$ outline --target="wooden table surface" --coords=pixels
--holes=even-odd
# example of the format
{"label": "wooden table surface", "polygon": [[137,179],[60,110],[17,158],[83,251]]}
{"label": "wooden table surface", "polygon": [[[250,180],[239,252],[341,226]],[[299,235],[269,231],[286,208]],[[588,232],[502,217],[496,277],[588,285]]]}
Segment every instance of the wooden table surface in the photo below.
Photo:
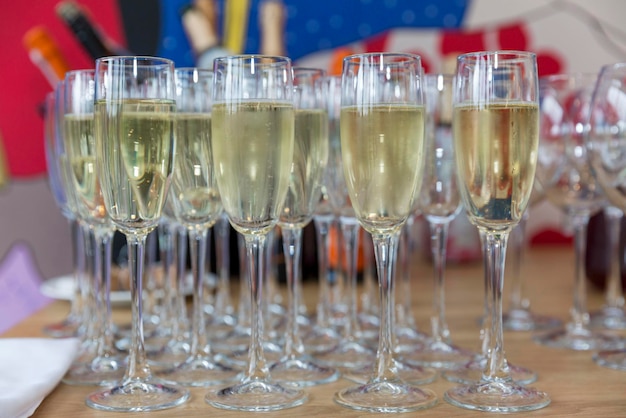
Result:
{"label": "wooden table surface", "polygon": [[[530,332],[506,332],[505,337],[505,348],[509,362],[538,371],[539,378],[532,386],[547,392],[553,401],[547,408],[526,413],[538,417],[626,417],[626,373],[597,366],[593,361],[591,352],[579,352],[543,347],[533,343]],[[524,293],[530,300],[533,311],[567,320],[573,297],[573,249],[568,246],[532,248],[527,252],[523,268],[526,286]],[[447,315],[452,338],[458,345],[474,350],[479,348],[477,317],[482,313],[483,290],[483,272],[481,263],[448,265],[446,277],[447,303]],[[84,400],[87,394],[94,391],[94,387],[69,386],[61,383],[43,402],[34,415],[38,418],[133,417],[146,416],[146,413],[114,413],[97,411],[85,406]],[[271,417],[347,417],[370,416],[372,414],[345,409],[332,401],[333,393],[353,383],[343,379],[336,382],[308,389],[309,401],[303,406],[271,413]],[[416,257],[413,266],[414,313],[420,328],[426,331],[432,304],[432,276],[430,263]],[[68,302],[57,301],[46,307],[4,334],[5,337],[42,337],[41,329],[45,324],[62,319],[67,314]],[[189,402],[177,408],[149,413],[153,417],[231,417],[251,414],[215,409],[204,402],[203,397],[206,389],[194,388]],[[484,412],[470,411],[451,406],[443,400],[443,393],[454,384],[439,377],[435,382],[425,386],[435,391],[440,399],[435,407],[411,414],[432,417],[460,417],[484,415]],[[588,310],[595,310],[603,304],[602,291],[588,287]],[[304,292],[308,305],[312,308],[317,292],[314,284],[306,284]],[[118,319],[128,312],[115,312]],[[507,304],[507,287],[505,282],[505,309]]]}

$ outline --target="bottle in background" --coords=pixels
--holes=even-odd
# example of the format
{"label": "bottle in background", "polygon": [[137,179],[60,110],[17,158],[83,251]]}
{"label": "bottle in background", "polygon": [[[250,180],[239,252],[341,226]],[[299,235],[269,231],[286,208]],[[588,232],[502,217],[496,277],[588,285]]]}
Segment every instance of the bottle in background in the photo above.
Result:
{"label": "bottle in background", "polygon": [[101,30],[95,26],[88,16],[87,11],[77,4],[71,1],[62,1],[56,5],[55,10],[58,16],[72,32],[83,48],[89,55],[94,60],[100,57],[129,54],[124,49],[107,38]]}
{"label": "bottle in background", "polygon": [[57,45],[55,41],[48,32],[45,27],[40,26],[36,26],[27,31],[23,38],[23,43],[29,54],[30,60],[37,66],[53,88],[56,88],[58,82],[65,77],[65,73],[70,69],[68,64]]}

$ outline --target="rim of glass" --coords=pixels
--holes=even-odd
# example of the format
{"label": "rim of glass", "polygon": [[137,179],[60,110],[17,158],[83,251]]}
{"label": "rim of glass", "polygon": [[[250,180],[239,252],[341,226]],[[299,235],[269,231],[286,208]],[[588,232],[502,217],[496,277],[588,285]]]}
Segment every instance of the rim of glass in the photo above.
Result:
{"label": "rim of glass", "polygon": [[417,54],[410,53],[394,52],[370,52],[368,53],[362,53],[352,54],[345,57],[344,56],[343,63],[354,62],[360,62],[364,58],[372,57],[385,58],[406,58],[402,61],[388,61],[391,63],[395,62],[400,63],[404,62],[417,61],[421,63],[421,56]]}
{"label": "rim of glass", "polygon": [[571,84],[573,85],[577,85],[585,81],[589,84],[594,84],[598,77],[598,74],[594,73],[582,72],[574,72],[570,73],[560,73],[547,75],[539,77],[539,85],[542,86],[551,85],[558,82]]}
{"label": "rim of glass", "polygon": [[603,65],[600,70],[598,74],[603,73],[610,71],[616,71],[624,69],[626,69],[626,62],[618,62],[610,64],[604,65]]}
{"label": "rim of glass", "polygon": [[165,66],[174,65],[174,61],[170,59],[161,57],[154,56],[140,55],[136,56],[128,55],[122,55],[118,56],[109,56],[103,57],[96,59],[96,63],[100,62],[104,62],[108,63],[116,61],[125,62],[123,63],[132,62],[153,62],[152,66],[153,65],[158,65],[160,64]]}
{"label": "rim of glass", "polygon": [[214,63],[214,68],[218,62],[249,62],[255,59],[263,59],[257,65],[270,66],[280,66],[286,63],[291,65],[291,60],[289,57],[277,55],[249,54],[238,54],[236,55],[231,55],[219,57],[215,58]]}
{"label": "rim of glass", "polygon": [[501,56],[505,61],[510,62],[521,61],[529,59],[529,58],[536,59],[536,53],[530,51],[514,50],[495,50],[491,51],[486,50],[480,51],[464,53],[458,55],[457,59],[458,61],[469,58],[475,60],[486,57],[490,57]]}
{"label": "rim of glass", "polygon": [[95,69],[73,69],[75,70],[70,70],[65,73],[65,79],[69,78],[75,75],[82,74],[95,74]]}

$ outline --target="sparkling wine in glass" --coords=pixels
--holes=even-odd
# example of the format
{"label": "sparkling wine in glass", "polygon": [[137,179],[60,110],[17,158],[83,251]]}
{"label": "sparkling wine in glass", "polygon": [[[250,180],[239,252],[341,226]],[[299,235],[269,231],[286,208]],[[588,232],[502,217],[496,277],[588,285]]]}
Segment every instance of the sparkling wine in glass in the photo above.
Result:
{"label": "sparkling wine in glass", "polygon": [[282,358],[270,367],[271,374],[277,381],[302,386],[308,386],[326,383],[337,380],[340,374],[335,368],[319,366],[310,355],[306,354],[299,329],[298,319],[302,288],[301,284],[302,274],[302,231],[310,222],[321,194],[323,176],[328,158],[328,113],[325,105],[324,70],[313,68],[295,67],[293,71],[295,117],[294,152],[291,168],[289,186],[278,224],[282,232],[283,249],[285,260],[287,287],[288,291],[287,327]]}
{"label": "sparkling wine in glass", "polygon": [[112,411],[147,411],[171,408],[187,401],[190,395],[188,391],[175,385],[167,385],[153,377],[147,358],[144,344],[142,296],[145,256],[144,250],[147,235],[157,227],[167,194],[174,165],[176,110],[174,79],[174,63],[169,59],[135,56],[102,57],[96,61],[94,118],[97,155],[96,164],[104,200],[104,208],[117,229],[126,236],[130,277],[132,327],[127,370],[122,380],[115,386],[92,393],[87,399],[87,405],[96,409]]}
{"label": "sparkling wine in glass", "polygon": [[374,242],[381,301],[380,330],[376,362],[366,383],[348,387],[335,393],[335,402],[353,409],[375,412],[406,412],[431,407],[437,403],[437,395],[432,391],[407,383],[399,377],[395,359],[393,311],[395,307],[394,298],[394,273],[400,232],[411,212],[415,194],[419,192],[424,161],[424,125],[425,113],[422,89],[422,70],[420,57],[412,54],[374,53],[348,56],[343,61],[341,108],[341,137],[343,168],[351,203],[361,226],[371,234]]}
{"label": "sparkling wine in glass", "polygon": [[474,354],[452,344],[449,327],[445,318],[445,297],[444,276],[446,260],[446,249],[449,225],[462,208],[458,189],[452,133],[452,96],[454,84],[454,75],[446,74],[433,74],[424,76],[424,89],[428,114],[426,126],[426,146],[425,150],[426,160],[422,186],[418,199],[420,211],[429,224],[434,273],[433,312],[430,319],[431,325],[431,335],[422,340],[421,346],[415,347],[409,344],[401,352],[402,358],[411,363],[440,368],[451,368],[460,366],[468,362]]}
{"label": "sparkling wine in glass", "polygon": [[[626,193],[624,175],[626,171],[626,63],[617,63],[602,67],[595,84],[591,102],[589,122],[585,130],[584,139],[593,175],[604,191],[611,207],[626,212]],[[622,348],[618,349],[598,351],[593,357],[595,362],[603,366],[620,370],[626,370],[626,349]],[[612,252],[618,261],[616,248],[620,244],[614,239]],[[619,261],[611,268],[619,271]],[[616,219],[622,216],[615,215]]]}
{"label": "sparkling wine in glass", "polygon": [[[350,201],[344,175],[340,137],[341,89],[342,77],[336,76],[327,76],[327,104],[329,123],[330,148],[327,169],[326,185],[328,200],[336,219],[335,226],[342,236],[335,243],[338,253],[344,253],[338,259],[338,263],[328,290],[328,312],[330,324],[337,326],[339,335],[335,344],[316,353],[315,357],[323,364],[346,371],[370,366],[375,360],[376,353],[364,339],[362,334],[358,316],[358,268],[357,264],[358,258],[359,235],[361,229]],[[335,320],[336,312],[343,309],[336,304],[343,304],[344,299],[346,305],[344,314],[340,321]],[[343,275],[343,289],[339,272],[345,256],[345,269]]]}
{"label": "sparkling wine in glass", "polygon": [[563,212],[569,225],[574,230],[574,249],[575,261],[574,294],[570,321],[562,327],[543,333],[537,333],[533,338],[537,343],[551,347],[578,350],[594,350],[615,348],[621,344],[620,340],[608,334],[590,329],[587,306],[586,279],[584,269],[585,248],[587,228],[590,217],[602,209],[606,202],[606,196],[601,187],[593,177],[583,137],[584,129],[588,122],[592,92],[597,78],[596,74],[574,74],[549,75],[540,79],[539,89],[541,102],[540,109],[541,118],[537,173],[537,179],[545,193],[549,202]]}
{"label": "sparkling wine in glass", "polygon": [[263,345],[264,331],[264,287],[267,271],[266,267],[267,237],[278,222],[289,186],[291,168],[294,155],[294,134],[293,75],[289,58],[258,55],[241,55],[215,58],[211,135],[213,148],[213,162],[223,206],[232,226],[244,237],[248,266],[242,272],[246,271],[251,299],[251,333],[247,368],[241,380],[234,385],[209,391],[204,398],[208,403],[218,408],[249,411],[267,411],[283,409],[300,405],[308,399],[305,392],[280,385],[272,379],[265,357]]}
{"label": "sparkling wine in glass", "polygon": [[74,70],[66,74],[64,84],[65,89],[64,103],[61,109],[64,123],[64,144],[70,169],[68,186],[76,198],[77,217],[82,226],[92,232],[95,245],[92,270],[91,285],[95,297],[93,309],[92,340],[91,349],[85,350],[73,363],[63,379],[64,383],[87,385],[110,385],[120,381],[126,368],[124,356],[114,348],[110,298],[111,263],[112,259],[111,253],[114,227],[105,210],[96,163],[97,158],[94,131],[94,70]]}
{"label": "sparkling wine in glass", "polygon": [[213,353],[207,330],[204,297],[206,257],[210,231],[220,215],[222,207],[212,160],[211,127],[211,96],[213,77],[212,70],[193,68],[177,68],[175,72],[176,92],[176,156],[170,192],[168,199],[172,199],[173,212],[176,220],[187,229],[193,280],[193,302],[191,324],[191,346],[188,358],[176,367],[162,372],[158,376],[169,382],[190,386],[212,386],[235,380],[238,372],[226,364]]}
{"label": "sparkling wine in glass", "polygon": [[551,402],[546,393],[514,383],[505,355],[502,321],[502,295],[506,249],[509,234],[521,219],[530,199],[536,167],[539,125],[539,112],[536,57],[533,53],[510,51],[464,53],[458,57],[453,103],[453,132],[458,179],[462,201],[470,220],[479,230],[483,238],[483,254],[491,302],[488,320],[491,328],[483,377],[479,382],[457,386],[446,391],[444,397],[447,402],[463,408],[493,412],[509,412],[535,410],[546,406]]}
{"label": "sparkling wine in glass", "polygon": [[45,103],[44,134],[46,164],[49,184],[55,203],[71,227],[72,255],[73,269],[72,273],[73,285],[73,293],[70,305],[70,309],[66,317],[59,322],[48,324],[43,327],[43,332],[47,335],[58,338],[77,336],[81,336],[85,333],[88,315],[84,314],[86,301],[83,297],[83,285],[85,281],[87,256],[84,229],[77,219],[75,213],[75,198],[66,192],[63,178],[64,166],[63,159],[64,149],[60,126],[62,119],[58,114],[57,100],[62,102],[64,91],[64,81],[60,81],[52,92],[46,94]]}

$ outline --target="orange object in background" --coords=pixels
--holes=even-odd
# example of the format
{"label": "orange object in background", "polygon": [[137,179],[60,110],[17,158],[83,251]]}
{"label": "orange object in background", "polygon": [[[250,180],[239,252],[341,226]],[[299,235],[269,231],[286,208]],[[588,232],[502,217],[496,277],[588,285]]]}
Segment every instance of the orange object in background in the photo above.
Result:
{"label": "orange object in background", "polygon": [[[338,226],[334,226],[329,229],[329,263],[330,267],[335,269],[341,267],[344,272],[347,266],[344,250],[343,252],[343,241],[340,234],[340,230]],[[365,260],[364,253],[363,239],[370,239],[370,237],[365,235],[367,233],[361,228],[359,232],[357,266],[357,272],[362,272],[364,269],[364,264]]]}
{"label": "orange object in background", "polygon": [[25,48],[28,50],[30,59],[41,71],[53,88],[56,87],[57,83],[65,77],[65,74],[70,68],[52,36],[48,32],[44,26],[36,26],[24,33],[23,41]]}

